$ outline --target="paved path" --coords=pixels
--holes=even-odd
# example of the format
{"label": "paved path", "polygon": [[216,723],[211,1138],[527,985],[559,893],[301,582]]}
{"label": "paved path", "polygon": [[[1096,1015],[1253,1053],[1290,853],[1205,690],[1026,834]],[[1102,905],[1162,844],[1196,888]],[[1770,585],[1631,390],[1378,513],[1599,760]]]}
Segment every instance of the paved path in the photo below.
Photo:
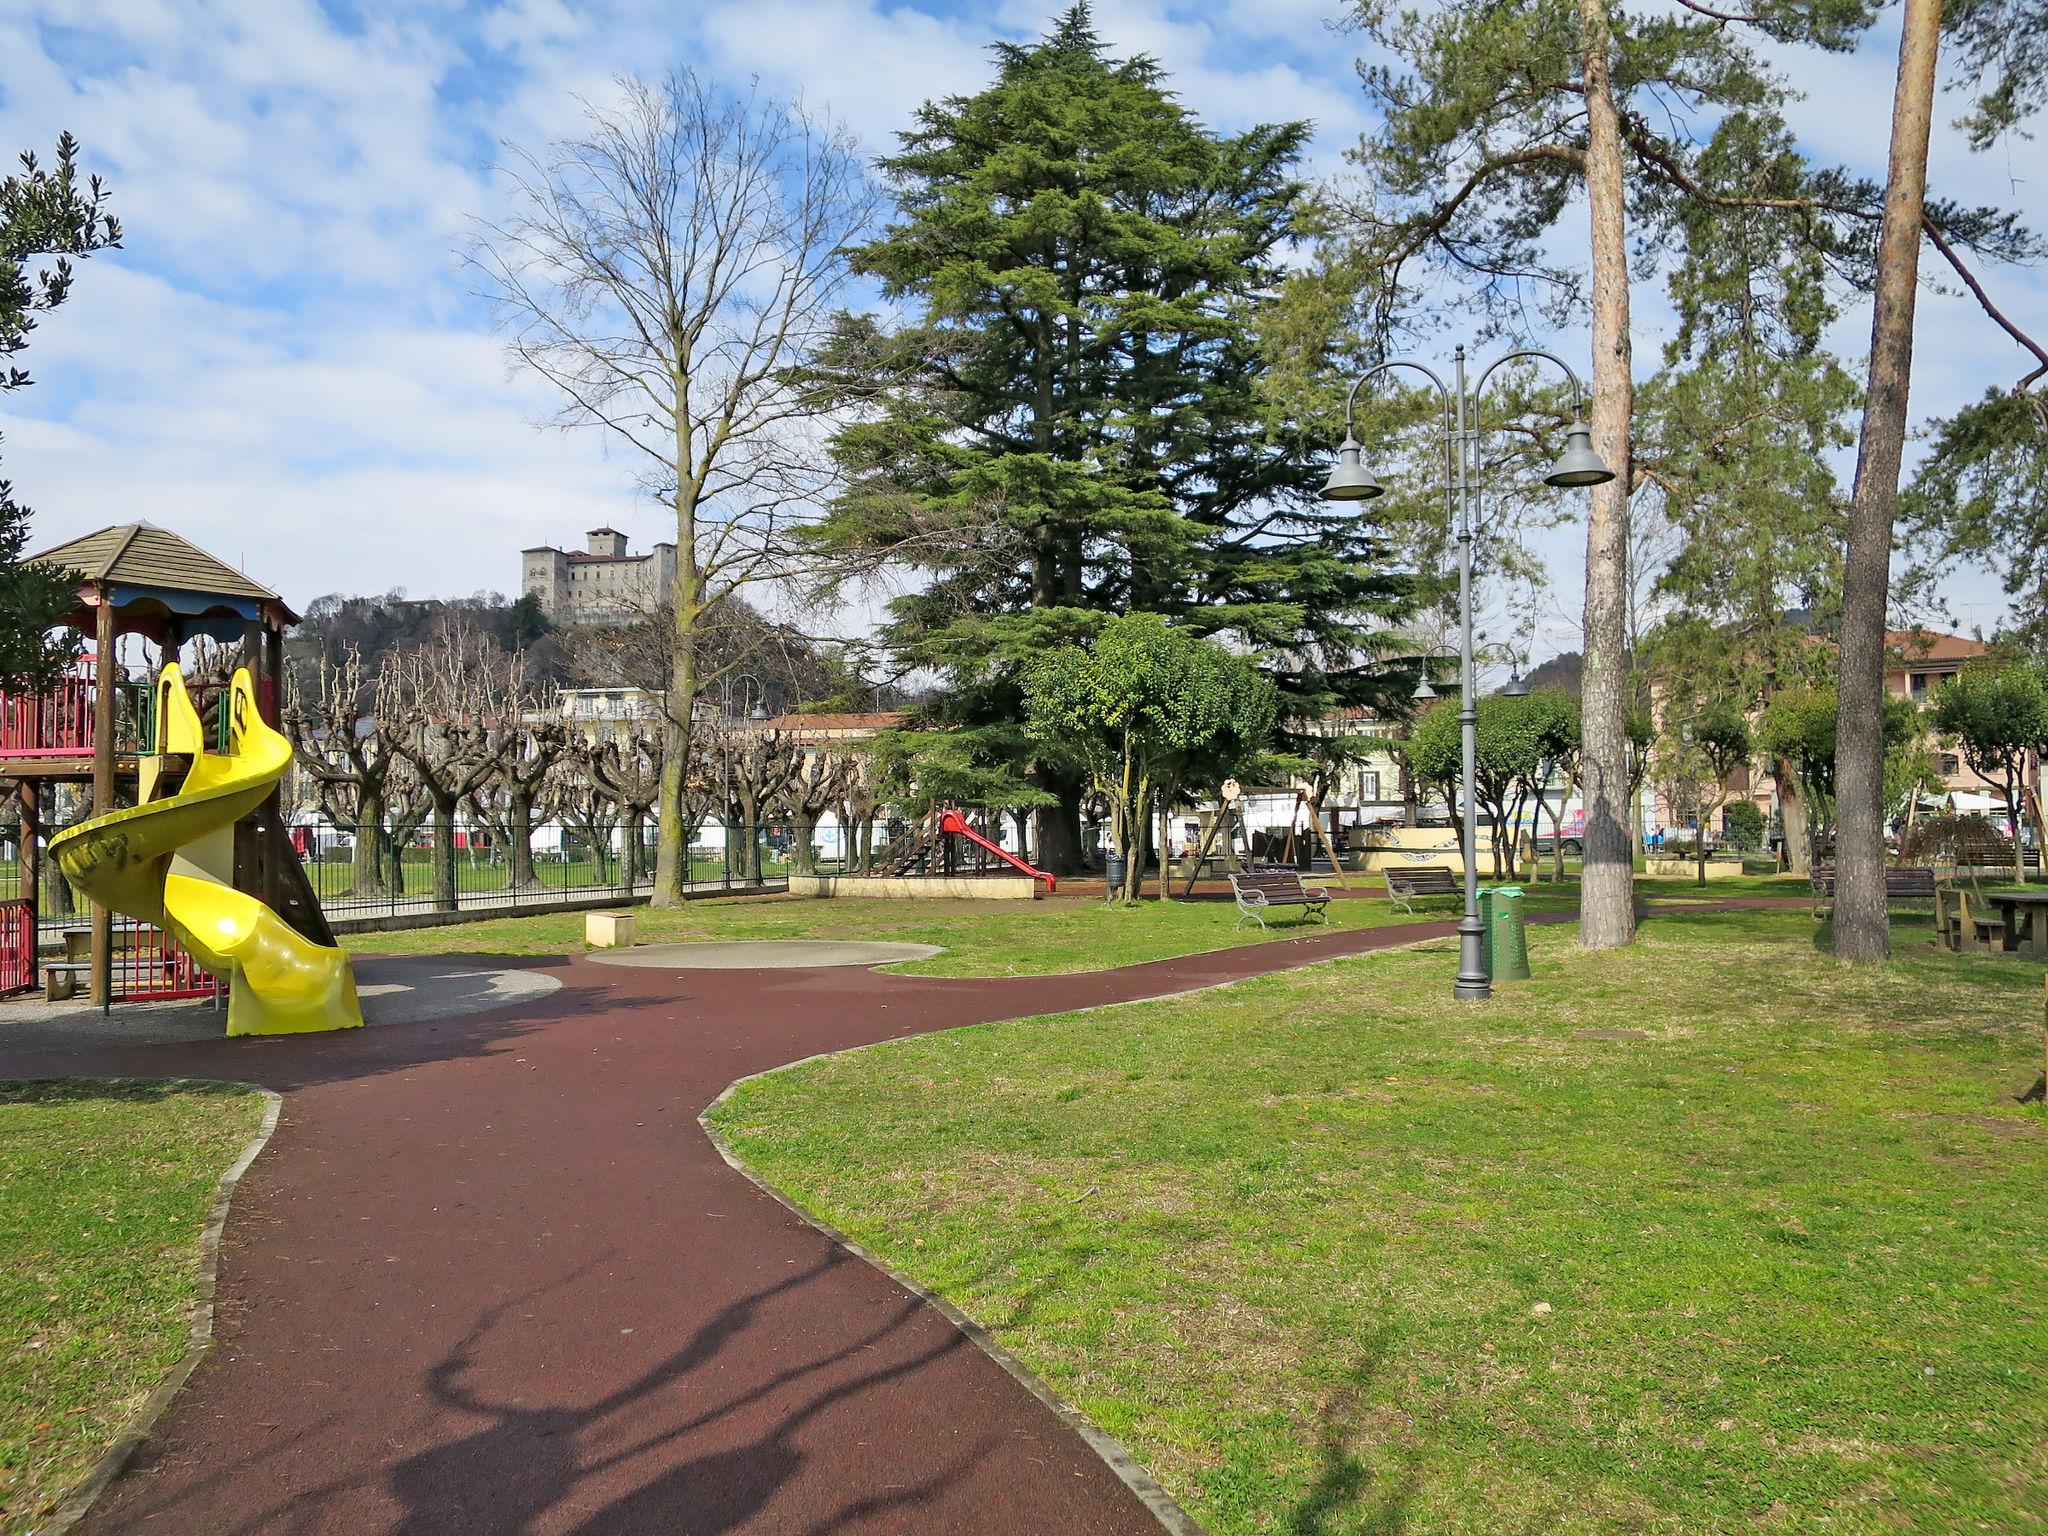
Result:
{"label": "paved path", "polygon": [[223,1246],[216,1342],[137,1460],[87,1517],[82,1532],[271,1536],[527,1536],[930,1533],[934,1536],[1156,1536],[1155,1518],[1062,1422],[935,1312],[832,1244],[724,1164],[694,1118],[733,1079],[815,1053],[928,1030],[1156,995],[1452,933],[1436,923],[1329,933],[1088,975],[1012,980],[915,979],[849,969],[681,972],[557,962],[563,989],[500,1012],[336,1035],[57,1050],[0,1046],[0,1074],[193,1076],[258,1081],[286,1094],[281,1127],[240,1188]]}

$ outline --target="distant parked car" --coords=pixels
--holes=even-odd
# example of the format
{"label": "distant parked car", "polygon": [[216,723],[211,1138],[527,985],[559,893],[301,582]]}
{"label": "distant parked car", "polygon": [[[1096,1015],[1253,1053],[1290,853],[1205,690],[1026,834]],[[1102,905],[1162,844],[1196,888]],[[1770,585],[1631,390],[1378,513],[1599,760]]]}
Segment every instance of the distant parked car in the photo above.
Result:
{"label": "distant parked car", "polygon": [[[1554,834],[1539,834],[1533,840],[1535,854],[1539,857],[1549,857],[1554,855],[1556,846],[1558,840]],[[1563,838],[1563,852],[1568,857],[1583,856],[1584,848],[1582,836],[1567,833]]]}

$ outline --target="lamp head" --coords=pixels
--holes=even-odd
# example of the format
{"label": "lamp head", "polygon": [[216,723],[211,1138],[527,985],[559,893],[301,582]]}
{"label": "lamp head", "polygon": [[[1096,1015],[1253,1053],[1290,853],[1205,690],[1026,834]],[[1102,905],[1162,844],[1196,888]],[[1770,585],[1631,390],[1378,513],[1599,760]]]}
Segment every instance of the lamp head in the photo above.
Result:
{"label": "lamp head", "polygon": [[1614,479],[1615,475],[1591,444],[1589,431],[1583,422],[1574,421],[1567,430],[1565,449],[1544,479],[1546,484],[1562,488],[1589,487],[1605,483]]}
{"label": "lamp head", "polygon": [[1384,489],[1362,465],[1362,450],[1355,438],[1348,432],[1339,447],[1336,461],[1320,494],[1322,499],[1330,501],[1362,501],[1374,499],[1382,494]]}
{"label": "lamp head", "polygon": [[1507,697],[1527,697],[1531,691],[1529,684],[1518,672],[1511,673],[1510,678],[1500,691],[1501,695]]}
{"label": "lamp head", "polygon": [[1410,697],[1417,701],[1426,701],[1436,699],[1438,695],[1426,674],[1419,676],[1417,684]]}

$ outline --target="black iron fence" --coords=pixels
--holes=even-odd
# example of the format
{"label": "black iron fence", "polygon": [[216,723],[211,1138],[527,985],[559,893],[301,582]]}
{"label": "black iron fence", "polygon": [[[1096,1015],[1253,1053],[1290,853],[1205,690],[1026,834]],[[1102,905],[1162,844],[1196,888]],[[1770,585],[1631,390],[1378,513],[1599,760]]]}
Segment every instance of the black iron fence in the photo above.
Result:
{"label": "black iron fence", "polygon": [[[445,855],[438,858],[432,826],[308,825],[289,833],[312,891],[334,919],[509,907],[539,910],[613,896],[647,895],[654,888],[655,828],[650,821],[636,841],[622,828],[584,832],[552,825],[536,828],[524,859],[503,829],[458,820]],[[690,851],[689,888],[695,894],[768,892],[785,888],[792,840],[787,826],[735,826],[728,831],[715,825],[695,830]],[[90,903],[70,886],[45,852],[36,908],[40,947],[52,951],[89,924]],[[25,901],[19,852],[6,829],[0,829],[0,903]]]}
{"label": "black iron fence", "polygon": [[[510,907],[541,909],[613,895],[645,895],[653,889],[656,864],[655,828],[650,821],[636,837],[622,828],[583,830],[550,825],[537,828],[525,844],[505,829],[459,820],[441,846],[430,826],[320,825],[295,828],[291,835],[311,888],[331,918]],[[715,826],[699,830],[690,850],[689,887],[693,892],[777,890],[786,885],[786,844],[771,827],[734,827],[727,832]]]}

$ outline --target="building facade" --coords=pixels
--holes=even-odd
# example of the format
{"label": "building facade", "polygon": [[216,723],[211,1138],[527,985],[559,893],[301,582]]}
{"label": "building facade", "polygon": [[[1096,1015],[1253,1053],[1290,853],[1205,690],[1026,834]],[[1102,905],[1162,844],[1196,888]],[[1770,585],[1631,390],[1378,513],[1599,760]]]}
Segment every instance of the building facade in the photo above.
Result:
{"label": "building facade", "polygon": [[521,592],[534,599],[551,623],[565,627],[588,624],[624,623],[655,612],[674,586],[677,550],[673,542],[658,543],[648,553],[629,554],[627,535],[605,526],[587,532],[584,550],[566,551],[549,545],[522,550]]}

